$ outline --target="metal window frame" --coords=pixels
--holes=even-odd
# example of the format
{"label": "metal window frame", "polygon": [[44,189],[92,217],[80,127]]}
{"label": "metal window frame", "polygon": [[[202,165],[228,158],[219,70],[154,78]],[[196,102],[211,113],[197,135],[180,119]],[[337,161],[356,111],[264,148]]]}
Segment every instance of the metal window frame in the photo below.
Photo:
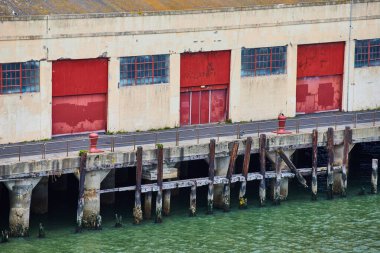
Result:
{"label": "metal window frame", "polygon": [[[241,53],[242,57],[241,60],[241,77],[258,76],[278,75],[286,73],[286,68],[287,64],[286,63],[287,59],[286,55],[287,53],[286,46],[278,46],[274,47],[252,48],[242,48],[247,51]],[[258,61],[258,56],[267,57],[268,60],[262,61]],[[268,49],[266,54],[259,51],[264,49]],[[282,52],[275,52],[275,49],[279,49],[282,48]],[[261,63],[267,66],[262,68],[260,65]],[[263,74],[258,72],[263,70],[266,72]],[[274,70],[281,70],[278,72],[274,72]],[[274,59],[274,56],[278,56],[278,58]],[[246,71],[246,75],[242,73],[244,71]],[[277,62],[279,64],[273,64]],[[264,70],[268,70],[269,68],[269,71]],[[249,51],[252,50],[252,52]]]}
{"label": "metal window frame", "polygon": [[[125,59],[125,63],[120,62],[120,80],[125,80],[125,85],[119,85],[122,86],[133,86],[142,85],[159,84],[163,82],[154,81],[156,77],[160,77],[165,79],[169,79],[170,59],[169,54],[161,54],[159,55],[149,55],[135,56],[121,57]],[[155,75],[155,70],[161,70],[159,71],[165,70],[165,75]],[[132,73],[132,71],[134,75],[133,79],[128,77],[128,73]],[[158,56],[164,56],[162,60],[154,60]],[[155,67],[155,64],[157,64],[161,63],[165,66],[161,67]],[[132,62],[128,62],[127,58],[131,59],[129,58],[134,57]],[[148,56],[151,60],[147,61],[143,58]],[[126,73],[126,77],[122,79],[122,73]],[[152,75],[145,75],[146,71],[150,72]],[[129,66],[133,66],[133,69],[131,70],[128,69]],[[123,64],[125,67],[125,71],[122,71]],[[141,74],[141,76],[138,75]],[[148,79],[148,81],[145,80]]]}
{"label": "metal window frame", "polygon": [[[373,64],[372,61],[380,60],[380,56],[379,58],[371,58],[371,48],[376,47],[378,47],[380,53],[380,43],[376,44],[371,44],[376,40],[380,40],[380,39],[376,38],[375,39],[359,40],[356,41],[355,48],[355,53],[354,68],[378,66],[378,65]],[[366,60],[359,59],[359,56],[363,56],[364,55],[368,56]],[[368,52],[364,53],[361,52],[364,47],[367,51]]]}
{"label": "metal window frame", "polygon": [[[26,62],[22,62],[8,63],[0,64],[0,93],[1,95],[8,94],[21,93],[34,92],[39,92],[40,79],[39,76],[40,66],[38,61],[30,61]],[[2,66],[6,64],[18,64],[19,66],[19,70],[5,70],[4,70]],[[12,72],[16,73],[18,71],[19,73],[19,77],[17,78],[3,78],[3,73],[6,72]],[[23,68],[23,64],[26,63],[31,63],[38,62],[38,68],[34,69],[30,68]],[[19,85],[11,85],[9,86],[4,84],[5,80],[7,80],[10,79],[19,80]],[[23,79],[35,80],[34,84],[25,85],[23,82]],[[36,91],[23,91],[23,87],[33,87],[37,90]],[[12,88],[18,86],[19,86],[19,90],[18,92],[3,92],[4,90],[8,91],[10,90],[12,91]],[[24,71],[29,71],[29,73],[34,75],[30,75],[27,77],[23,75],[23,70],[25,74],[26,72]],[[36,78],[38,75],[38,83]]]}

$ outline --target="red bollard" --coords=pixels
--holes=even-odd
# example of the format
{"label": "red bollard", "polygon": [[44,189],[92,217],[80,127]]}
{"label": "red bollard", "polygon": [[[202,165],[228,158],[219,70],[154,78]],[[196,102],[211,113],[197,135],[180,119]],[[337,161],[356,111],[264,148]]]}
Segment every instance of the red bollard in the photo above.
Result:
{"label": "red bollard", "polygon": [[288,134],[292,133],[290,131],[286,131],[285,129],[286,121],[287,117],[282,113],[280,113],[278,117],[278,129],[275,131],[272,132],[279,134]]}
{"label": "red bollard", "polygon": [[97,148],[98,134],[96,133],[92,133],[89,135],[90,143],[90,149],[89,153],[99,153],[104,152],[104,151],[97,149]]}

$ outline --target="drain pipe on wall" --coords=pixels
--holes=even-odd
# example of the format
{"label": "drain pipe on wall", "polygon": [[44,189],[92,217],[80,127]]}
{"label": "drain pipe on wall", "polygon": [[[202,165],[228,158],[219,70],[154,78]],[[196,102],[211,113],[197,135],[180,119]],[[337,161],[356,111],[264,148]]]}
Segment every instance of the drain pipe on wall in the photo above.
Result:
{"label": "drain pipe on wall", "polygon": [[347,108],[346,111],[349,111],[349,106],[350,82],[350,67],[351,49],[351,40],[352,22],[352,16],[353,0],[351,0],[350,3],[350,9],[349,26],[349,30],[348,47],[348,58],[347,62],[348,68],[347,75],[348,73],[347,82],[347,95],[346,104]]}

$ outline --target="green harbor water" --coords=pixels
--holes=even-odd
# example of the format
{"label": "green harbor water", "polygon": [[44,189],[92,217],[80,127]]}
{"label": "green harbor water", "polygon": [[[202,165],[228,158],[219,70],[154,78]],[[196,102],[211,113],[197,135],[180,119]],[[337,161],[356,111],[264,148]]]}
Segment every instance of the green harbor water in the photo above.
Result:
{"label": "green harbor water", "polygon": [[[280,206],[273,206],[269,200],[264,208],[258,208],[256,191],[248,194],[249,208],[245,210],[237,210],[237,187],[233,190],[232,195],[233,202],[231,211],[227,213],[217,210],[211,215],[205,215],[205,206],[206,192],[202,190],[198,191],[198,202],[200,206],[197,217],[187,217],[188,194],[185,190],[172,200],[172,214],[168,217],[164,217],[163,224],[154,224],[153,220],[145,221],[139,226],[132,225],[131,212],[124,212],[123,228],[114,228],[113,208],[103,208],[103,231],[84,231],[78,235],[74,233],[75,208],[58,207],[47,216],[32,216],[30,238],[11,239],[7,244],[0,244],[0,253],[53,252],[380,252],[380,195],[370,195],[358,196],[359,185],[355,186],[351,184],[347,198],[336,197],[332,200],[326,200],[324,194],[320,194],[318,201],[310,201],[310,191],[295,187],[293,182],[287,201],[282,202]],[[39,220],[44,221],[47,237],[43,239],[37,239],[37,229]],[[126,204],[131,209],[131,202]],[[130,199],[133,195],[124,196]],[[121,209],[123,205],[116,207]]]}

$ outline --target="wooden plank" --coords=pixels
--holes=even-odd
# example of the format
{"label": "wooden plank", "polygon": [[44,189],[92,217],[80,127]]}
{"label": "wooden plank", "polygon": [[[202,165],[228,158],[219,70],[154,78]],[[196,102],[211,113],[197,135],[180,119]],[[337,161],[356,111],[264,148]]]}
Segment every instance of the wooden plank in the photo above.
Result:
{"label": "wooden plank", "polygon": [[377,192],[378,174],[378,159],[372,159],[372,166],[371,183],[371,192],[372,194],[376,194]]}
{"label": "wooden plank", "polygon": [[278,152],[276,152],[275,155],[275,176],[276,174],[274,185],[275,189],[274,190],[274,203],[275,205],[279,205],[280,204],[281,194],[280,188],[281,186],[281,167],[280,167],[282,159]]}
{"label": "wooden plank", "polygon": [[80,163],[79,174],[80,172],[79,185],[78,203],[77,210],[77,223],[76,232],[80,232],[82,229],[82,224],[84,205],[84,187],[85,181],[86,169],[87,153],[83,152],[80,157]]}
{"label": "wooden plank", "polygon": [[246,208],[247,206],[246,189],[248,173],[250,160],[252,141],[252,137],[248,137],[246,141],[246,145],[244,157],[242,173],[243,178],[243,182],[242,180],[241,183],[239,194],[239,208]]}
{"label": "wooden plank", "polygon": [[136,180],[135,199],[135,206],[133,210],[134,222],[134,224],[140,224],[143,219],[143,217],[141,205],[141,190],[142,170],[142,157],[143,149],[140,145],[138,148],[137,146],[136,159]]}
{"label": "wooden plank", "polygon": [[265,182],[266,174],[266,159],[265,155],[266,147],[266,137],[265,133],[260,135],[259,146],[260,168],[260,173],[262,177],[261,181],[260,182],[259,190],[260,206],[264,206],[265,205],[266,195],[266,186]]}
{"label": "wooden plank", "polygon": [[344,132],[344,136],[343,145],[344,145],[343,149],[343,153],[342,172],[342,184],[341,186],[342,190],[341,194],[344,198],[346,196],[347,186],[347,175],[348,161],[348,157],[349,153],[350,145],[352,142],[352,129],[351,131],[350,127],[346,126]]}
{"label": "wooden plank", "polygon": [[213,212],[213,206],[214,184],[215,164],[215,139],[211,139],[210,141],[209,148],[209,181],[210,181],[208,185],[208,199],[207,210],[207,214],[212,214]]}
{"label": "wooden plank", "polygon": [[163,197],[164,195],[163,202],[163,215],[165,216],[169,216],[170,214],[170,208],[171,194],[171,190],[167,189],[168,190],[164,190],[164,192]]}
{"label": "wooden plank", "polygon": [[196,196],[197,182],[194,180],[192,183],[190,193],[190,201],[189,216],[192,217],[196,216]]}
{"label": "wooden plank", "polygon": [[289,168],[296,176],[297,180],[306,188],[308,188],[307,183],[304,177],[299,172],[296,167],[286,155],[282,149],[283,148],[279,148],[278,150],[278,154],[279,154],[281,158]]}
{"label": "wooden plank", "polygon": [[311,189],[312,195],[312,200],[317,200],[317,162],[318,144],[318,132],[315,128],[312,133],[312,185]]}
{"label": "wooden plank", "polygon": [[163,171],[163,147],[162,145],[158,145],[157,148],[157,185],[159,189],[157,193],[156,202],[156,215],[155,222],[157,223],[161,223],[162,221],[162,191]]}
{"label": "wooden plank", "polygon": [[333,170],[332,170],[334,159],[334,132],[333,128],[328,128],[327,135],[327,147],[328,155],[327,174],[327,198],[329,199],[333,199]]}
{"label": "wooden plank", "polygon": [[230,160],[228,169],[227,173],[227,177],[226,177],[228,181],[224,186],[223,191],[223,208],[224,212],[228,212],[230,209],[230,187],[232,176],[234,169],[238,151],[239,143],[238,141],[234,141],[231,152],[230,153]]}

